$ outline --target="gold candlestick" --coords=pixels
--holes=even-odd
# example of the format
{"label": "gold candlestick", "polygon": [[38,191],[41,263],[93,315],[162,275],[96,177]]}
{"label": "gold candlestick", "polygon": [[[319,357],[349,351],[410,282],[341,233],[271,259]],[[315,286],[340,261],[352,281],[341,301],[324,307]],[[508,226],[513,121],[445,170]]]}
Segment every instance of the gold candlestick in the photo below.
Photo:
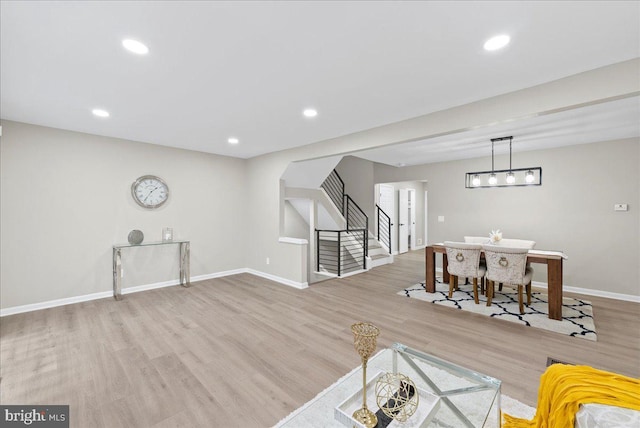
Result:
{"label": "gold candlestick", "polygon": [[350,326],[354,336],[354,346],[361,358],[363,369],[363,406],[352,414],[354,418],[368,428],[372,428],[376,426],[378,421],[376,415],[368,409],[366,402],[366,371],[368,359],[376,349],[376,340],[380,330],[372,324],[364,322],[360,322]]}

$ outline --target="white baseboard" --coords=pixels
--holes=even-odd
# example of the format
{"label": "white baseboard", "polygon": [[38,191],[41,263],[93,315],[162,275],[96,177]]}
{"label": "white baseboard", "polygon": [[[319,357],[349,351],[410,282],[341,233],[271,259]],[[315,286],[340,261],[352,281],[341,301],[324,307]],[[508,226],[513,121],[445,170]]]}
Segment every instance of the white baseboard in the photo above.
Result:
{"label": "white baseboard", "polygon": [[[94,300],[112,297],[113,293],[111,290],[89,294],[12,307],[0,309],[0,317],[72,304]],[[194,282],[244,273],[247,273],[274,281],[289,286],[299,289],[304,289],[309,287],[308,282],[298,282],[263,272],[248,268],[238,269],[218,272],[210,274],[200,275],[191,277],[191,282]],[[640,296],[624,294],[598,290],[567,286],[565,284],[563,291],[579,294],[633,302],[640,303]],[[122,294],[128,294],[165,287],[179,285],[179,280],[174,280],[131,287],[122,289]],[[547,289],[547,283],[535,281],[531,284],[538,288]],[[436,268],[436,272],[442,274],[442,268]]]}
{"label": "white baseboard", "polygon": [[298,282],[263,272],[248,268],[244,270],[245,272],[280,283],[286,285],[299,289],[303,289],[308,288],[308,282]]}
{"label": "white baseboard", "polygon": [[[640,303],[640,296],[609,292],[607,291],[598,290],[576,287],[569,286],[563,285],[563,292],[568,292],[577,294],[593,296],[606,298],[633,302]],[[532,286],[537,288],[548,289],[548,284],[544,282],[532,281]]]}
{"label": "white baseboard", "polygon": [[[27,312],[50,308],[105,298],[113,297],[113,291],[106,291],[36,303],[0,309],[0,317]],[[189,279],[194,282],[244,273],[248,273],[290,286],[300,289],[308,288],[308,282],[300,283],[273,275],[246,268],[218,272],[209,274],[193,276]],[[122,290],[122,295],[155,289],[179,285],[179,279],[143,285],[124,288]]]}
{"label": "white baseboard", "polygon": [[0,309],[0,317],[43,309],[88,301],[110,297],[114,296],[112,291],[106,291],[104,292],[100,292],[84,295],[67,298],[58,299],[49,301],[12,307]]}
{"label": "white baseboard", "polygon": [[[121,292],[123,295],[128,294],[136,293],[138,292],[161,288],[178,285],[180,284],[179,280],[175,279],[177,280],[173,280],[143,285],[124,288],[122,288]],[[113,292],[109,294],[113,297]]]}
{"label": "white baseboard", "polygon": [[194,276],[191,277],[191,282],[195,282],[210,279],[222,277],[239,274],[248,272],[247,268],[239,268],[241,269],[236,269],[209,274]]}
{"label": "white baseboard", "polygon": [[[568,292],[577,294],[593,296],[606,298],[633,302],[640,303],[640,296],[624,294],[620,293],[614,293],[606,291],[597,290],[568,286],[563,284],[563,292]],[[538,288],[547,290],[549,285],[545,282],[532,281],[532,286]],[[442,268],[436,268],[436,272],[442,273],[443,272]]]}

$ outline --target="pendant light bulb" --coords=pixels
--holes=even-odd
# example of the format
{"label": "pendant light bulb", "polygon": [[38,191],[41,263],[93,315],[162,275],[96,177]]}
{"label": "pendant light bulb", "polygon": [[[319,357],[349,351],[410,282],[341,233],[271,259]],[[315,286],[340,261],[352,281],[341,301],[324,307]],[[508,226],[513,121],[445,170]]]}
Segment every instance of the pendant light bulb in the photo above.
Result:
{"label": "pendant light bulb", "polygon": [[477,174],[473,176],[472,183],[473,186],[479,186],[481,182],[480,178],[478,174]]}
{"label": "pendant light bulb", "polygon": [[515,181],[515,176],[513,172],[509,171],[506,175],[506,182],[509,184],[514,184],[516,180]]}
{"label": "pendant light bulb", "polygon": [[496,185],[497,183],[497,178],[495,173],[492,173],[489,178],[488,181],[489,184],[492,185]]}
{"label": "pendant light bulb", "polygon": [[534,182],[535,178],[534,173],[532,170],[528,170],[525,177],[525,181],[528,183],[530,183]]}

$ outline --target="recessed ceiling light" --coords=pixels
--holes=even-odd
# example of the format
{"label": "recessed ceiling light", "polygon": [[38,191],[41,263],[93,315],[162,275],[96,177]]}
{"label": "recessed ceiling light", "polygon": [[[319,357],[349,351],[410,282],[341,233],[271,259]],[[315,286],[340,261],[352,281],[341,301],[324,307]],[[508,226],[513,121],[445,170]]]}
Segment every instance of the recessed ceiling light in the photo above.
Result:
{"label": "recessed ceiling light", "polygon": [[96,117],[106,118],[110,116],[110,113],[107,111],[103,109],[100,109],[96,108],[92,110],[93,115],[98,116]]}
{"label": "recessed ceiling light", "polygon": [[486,41],[484,45],[484,49],[488,51],[492,51],[500,49],[506,46],[510,41],[510,37],[504,34],[493,37]]}
{"label": "recessed ceiling light", "polygon": [[231,144],[237,144],[239,143],[239,139],[234,137],[230,137],[229,139],[228,137],[228,143]]}
{"label": "recessed ceiling light", "polygon": [[316,117],[318,114],[317,110],[312,108],[308,108],[303,111],[303,115],[306,117],[313,118],[311,117]]}
{"label": "recessed ceiling light", "polygon": [[122,44],[125,48],[131,52],[142,55],[147,54],[149,51],[148,47],[144,44],[136,40],[130,39],[123,39]]}

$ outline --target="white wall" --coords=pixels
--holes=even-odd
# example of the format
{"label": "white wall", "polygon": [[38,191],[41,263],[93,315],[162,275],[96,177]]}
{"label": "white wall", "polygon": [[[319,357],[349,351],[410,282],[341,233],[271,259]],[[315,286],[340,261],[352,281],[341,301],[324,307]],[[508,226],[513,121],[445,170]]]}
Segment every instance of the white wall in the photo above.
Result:
{"label": "white wall", "polygon": [[[112,290],[112,244],[127,242],[129,230],[141,229],[146,241],[160,240],[162,227],[173,227],[175,239],[191,239],[191,275],[197,276],[246,267],[245,256],[246,238],[246,161],[238,159],[37,126],[3,120],[0,140],[1,168],[1,280],[0,295],[2,308],[24,305]],[[123,249],[123,288],[178,279],[178,246]],[[162,208],[150,211],[139,207],[131,198],[130,187],[134,179],[146,174],[158,175],[166,181],[170,189],[170,199]]]}
{"label": "white wall", "polygon": [[[295,281],[305,281],[291,267],[291,257],[297,256],[284,245],[278,242],[280,227],[279,205],[281,199],[279,185],[279,180],[290,162],[313,159],[328,156],[355,154],[360,150],[433,136],[470,128],[566,109],[625,95],[636,94],[640,91],[640,82],[637,78],[640,68],[640,58],[569,77],[545,84],[396,123],[305,146],[248,159],[247,197],[251,205],[248,211],[248,224],[251,228],[252,245],[247,250],[248,267]],[[636,219],[634,233],[629,239],[638,241],[638,222]],[[429,188],[429,206],[439,203],[431,197],[431,182]],[[430,240],[438,238],[429,224]],[[638,278],[637,260],[633,263],[635,274],[632,278]],[[468,210],[482,209],[483,205],[476,207],[463,207]],[[270,257],[271,265],[265,266],[265,257]],[[400,181],[396,179],[382,179],[378,182]],[[490,204],[490,200],[483,200],[481,204]],[[545,170],[545,180],[551,180]],[[580,283],[569,284],[580,288]],[[639,291],[630,293],[640,295]]]}
{"label": "white wall", "polygon": [[[124,242],[130,229],[141,228],[149,239],[160,234],[162,227],[173,227],[176,238],[192,239],[192,275],[202,275],[245,267],[296,283],[306,283],[307,275],[301,260],[307,256],[300,246],[280,242],[282,202],[280,179],[290,162],[354,153],[360,150],[423,138],[548,112],[640,92],[640,58],[534,87],[315,144],[243,160],[4,121],[0,147],[1,186],[0,203],[0,296],[2,308],[111,290],[111,245],[117,242]],[[174,279],[178,276],[175,255],[164,249],[146,251],[136,249],[140,253],[125,259],[124,287]],[[144,174],[157,174],[167,181],[171,190],[171,200],[164,208],[150,212],[138,207],[131,198],[129,188],[134,179]],[[629,197],[631,224],[617,222],[623,217],[614,217],[610,230],[624,229],[627,233],[621,238],[637,249],[639,220]],[[583,212],[582,223],[586,225],[609,218],[610,212]],[[637,250],[631,270],[626,279],[638,283]],[[612,243],[595,253],[590,263],[602,265],[601,254],[606,254]],[[469,211],[492,202],[483,197],[477,206],[461,206]],[[636,155],[631,175],[636,181],[639,162]],[[611,186],[612,196],[616,195],[616,183],[606,180],[603,186]],[[430,207],[441,205],[432,196],[429,183]],[[593,233],[580,240],[593,246]],[[574,217],[561,215],[557,221],[575,221]],[[432,240],[440,239],[433,232],[435,225],[429,224]],[[563,201],[564,194],[552,194],[557,201]],[[545,168],[545,180],[554,181]],[[509,225],[503,221],[499,224],[507,231]],[[630,294],[640,295],[639,290],[629,290]],[[573,282],[569,285],[581,287],[585,284]],[[636,206],[640,192],[635,188]],[[618,281],[608,282],[619,288]]]}
{"label": "white wall", "polygon": [[345,193],[351,197],[367,216],[369,220],[369,230],[374,231],[374,207],[375,203],[374,198],[373,175],[374,175],[373,163],[367,160],[352,156],[345,156],[338,164],[335,168],[338,173],[345,183]]}
{"label": "white wall", "polygon": [[[484,170],[491,161],[490,157],[409,167],[402,169],[376,164],[376,181],[402,180],[417,177],[428,179],[429,203],[429,243],[463,239],[464,235],[487,236],[492,229],[501,229],[505,238],[533,239],[537,242],[537,249],[562,250],[570,257],[564,264],[564,284],[570,286],[640,296],[640,280],[637,267],[640,259],[640,230],[638,226],[640,174],[637,166],[640,153],[638,139],[625,140],[573,146],[514,154],[514,165],[525,167],[541,166],[543,171],[543,186],[528,187],[465,189],[464,176],[466,172]],[[535,280],[546,282],[546,266],[535,265]],[[628,203],[630,208],[628,212],[613,212],[614,203]],[[444,223],[437,222],[438,216],[444,216]]]}
{"label": "white wall", "polygon": [[[283,236],[300,239],[309,239],[310,230],[308,214],[310,209],[311,201],[307,199],[296,199],[285,201],[284,208],[285,212],[284,213],[285,219]],[[298,205],[299,209],[307,213],[307,217],[303,218],[296,208],[295,209],[294,204]]]}

